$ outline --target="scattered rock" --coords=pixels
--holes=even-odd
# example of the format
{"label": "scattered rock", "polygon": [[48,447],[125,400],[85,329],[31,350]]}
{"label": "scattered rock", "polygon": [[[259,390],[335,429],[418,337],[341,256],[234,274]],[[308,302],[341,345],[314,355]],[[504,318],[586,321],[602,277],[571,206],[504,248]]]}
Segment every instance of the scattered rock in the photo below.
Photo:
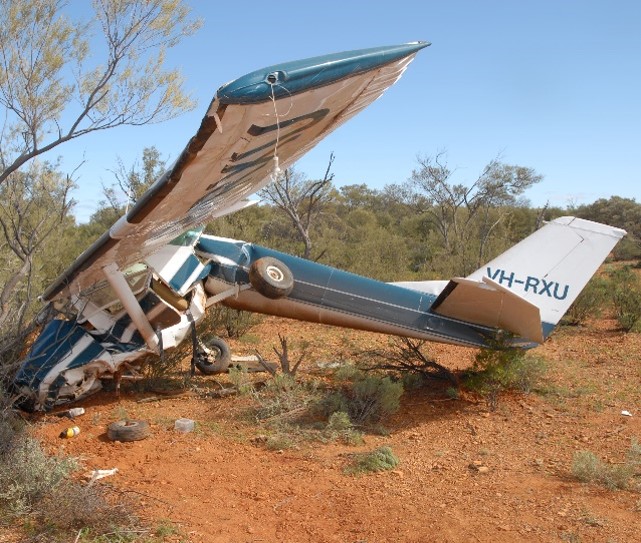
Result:
{"label": "scattered rock", "polygon": [[488,473],[489,471],[489,467],[485,466],[482,462],[478,461],[474,461],[468,466],[470,469],[479,473]]}

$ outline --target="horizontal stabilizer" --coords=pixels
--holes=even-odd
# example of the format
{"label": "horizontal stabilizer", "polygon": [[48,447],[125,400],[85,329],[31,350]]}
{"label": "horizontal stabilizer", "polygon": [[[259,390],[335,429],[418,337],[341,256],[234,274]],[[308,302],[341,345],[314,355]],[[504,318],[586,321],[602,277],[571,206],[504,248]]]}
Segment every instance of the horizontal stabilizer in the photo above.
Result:
{"label": "horizontal stabilizer", "polygon": [[502,329],[521,337],[537,343],[543,343],[544,339],[539,308],[513,292],[487,277],[483,277],[482,282],[461,278],[455,278],[451,280],[432,306],[431,311],[437,314],[463,321],[489,327]]}

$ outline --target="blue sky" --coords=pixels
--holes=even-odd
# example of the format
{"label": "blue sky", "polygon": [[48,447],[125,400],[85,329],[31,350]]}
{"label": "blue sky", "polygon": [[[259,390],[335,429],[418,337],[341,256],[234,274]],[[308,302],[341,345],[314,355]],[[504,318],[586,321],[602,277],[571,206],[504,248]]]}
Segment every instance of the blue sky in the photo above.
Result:
{"label": "blue sky", "polygon": [[[110,184],[118,156],[128,165],[141,156],[143,147],[155,145],[169,162],[177,157],[197,128],[216,89],[224,83],[266,65],[339,51],[424,40],[433,44],[420,52],[402,79],[379,100],[332,134],[298,163],[298,169],[312,178],[323,174],[330,151],[335,153],[335,184],[365,183],[374,188],[405,181],[417,164],[415,157],[444,151],[460,182],[473,182],[488,161],[498,156],[505,162],[534,168],[545,180],[525,194],[534,205],[561,205],[588,203],[614,194],[638,199],[641,193],[641,1],[543,0],[434,1],[430,0],[292,2],[214,2],[193,0],[188,2],[204,23],[202,29],[170,52],[167,65],[180,67],[185,79],[185,87],[198,101],[197,109],[169,122],[146,127],[120,128],[85,137],[57,149],[66,169],[72,169],[84,158],[85,162],[78,172],[77,219],[85,221],[101,199],[101,183]],[[85,10],[85,2],[75,0],[69,8]]]}

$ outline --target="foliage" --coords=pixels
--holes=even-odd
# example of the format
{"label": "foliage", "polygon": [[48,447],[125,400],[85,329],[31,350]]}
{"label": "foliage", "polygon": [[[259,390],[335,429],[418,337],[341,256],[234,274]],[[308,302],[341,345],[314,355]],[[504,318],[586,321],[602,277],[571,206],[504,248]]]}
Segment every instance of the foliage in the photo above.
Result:
{"label": "foliage", "polygon": [[529,393],[539,384],[546,371],[546,364],[542,358],[527,354],[521,349],[508,347],[504,342],[499,342],[492,348],[482,349],[477,353],[472,370],[464,377],[464,384],[466,388],[483,396],[491,410],[497,409],[500,394],[505,391],[512,390]]}
{"label": "foliage", "polygon": [[208,310],[204,319],[199,324],[199,333],[211,333],[220,335],[223,329],[228,338],[239,338],[245,335],[255,326],[261,323],[263,319],[261,315],[254,313],[239,310],[227,307],[223,305],[218,304]]}
{"label": "foliage", "polygon": [[304,250],[301,256],[307,259],[311,258],[311,252],[313,246],[310,231],[313,222],[324,210],[333,197],[332,190],[332,182],[334,174],[330,173],[335,156],[331,153],[325,173],[323,178],[318,180],[307,180],[304,175],[290,168],[275,177],[272,182],[259,192],[261,197],[275,206],[286,214],[291,221],[298,236],[304,244]]}
{"label": "foliage", "polygon": [[330,415],[325,431],[326,438],[332,440],[339,440],[348,445],[359,445],[363,443],[363,437],[362,433],[356,430],[348,414],[341,411],[337,411]]}
{"label": "foliage", "polygon": [[38,441],[28,435],[28,429],[11,408],[9,401],[0,388],[0,522],[16,525],[24,519],[29,518],[29,533],[51,542],[69,541],[69,531],[85,527],[103,531],[107,527],[126,526],[135,521],[121,507],[110,505],[100,486],[88,486],[75,481],[68,476],[78,467],[75,459],[46,455]]}
{"label": "foliage", "polygon": [[172,389],[177,387],[177,383],[173,378],[175,374],[179,369],[184,359],[189,357],[191,361],[192,349],[192,344],[189,338],[180,344],[177,348],[167,351],[163,351],[159,356],[155,354],[147,354],[143,360],[136,361],[140,365],[145,378],[141,383],[141,388],[149,390],[158,390],[168,387]]}
{"label": "foliage", "polygon": [[581,206],[572,211],[579,217],[607,224],[625,229],[629,234],[613,250],[616,259],[620,260],[641,259],[641,205],[633,199],[616,196],[612,196],[608,199],[600,199],[590,204]]}
{"label": "foliage", "polygon": [[291,375],[283,374],[276,374],[262,390],[254,391],[253,395],[259,406],[256,412],[256,416],[259,420],[263,420],[285,416],[286,417],[303,415],[309,407],[315,404],[318,398],[318,392],[314,382],[298,382]]}
{"label": "foliage", "polygon": [[453,182],[454,172],[444,160],[444,153],[439,153],[434,157],[418,158],[420,169],[414,170],[406,188],[410,198],[420,212],[427,214],[444,254],[448,256],[450,265],[454,264],[454,274],[468,275],[487,261],[491,240],[497,240],[497,228],[508,220],[507,207],[517,205],[517,197],[543,178],[531,169],[505,164],[495,159],[490,162],[475,181],[467,185]]}
{"label": "foliage", "polygon": [[590,317],[598,317],[609,299],[609,295],[611,287],[610,281],[598,276],[594,276],[588,283],[572,304],[563,318],[563,322],[567,324],[574,325],[582,324]]}
{"label": "foliage", "polygon": [[628,265],[611,271],[610,276],[612,284],[611,289],[611,294],[616,318],[620,326],[626,331],[630,331],[641,332],[641,281],[635,272]]}
{"label": "foliage", "polygon": [[155,146],[144,148],[142,154],[142,170],[137,162],[127,168],[121,159],[117,159],[117,168],[112,172],[117,182],[107,187],[103,186],[103,193],[109,205],[119,216],[126,212],[129,206],[135,204],[151,186],[165,172],[166,161],[161,158],[160,153]]}
{"label": "foliage", "polygon": [[[0,56],[2,63],[0,74],[0,104],[4,110],[4,120],[0,133],[1,183],[30,160],[68,141],[95,131],[123,125],[142,125],[171,118],[193,107],[193,102],[182,92],[179,70],[166,70],[164,66],[166,52],[198,28],[199,22],[190,20],[188,7],[174,0],[102,0],[94,2],[94,17],[88,22],[68,19],[63,1],[55,0],[0,0]],[[91,42],[86,38],[96,31],[102,34],[102,41]]]}
{"label": "foliage", "polygon": [[[337,412],[347,413],[352,423],[358,426],[371,425],[378,423],[385,418],[397,412],[400,407],[400,399],[403,393],[403,383],[393,381],[388,377],[382,377],[374,374],[369,375],[356,370],[347,377],[343,377],[346,381],[341,389],[327,395],[320,403],[320,409],[323,414],[328,417]],[[335,378],[340,379],[342,374],[337,373]]]}
{"label": "foliage", "polygon": [[345,471],[350,474],[359,474],[384,471],[393,469],[398,466],[400,462],[389,446],[382,446],[370,452],[355,455],[352,461]]}
{"label": "foliage", "polygon": [[630,486],[630,482],[641,466],[641,447],[637,441],[633,439],[629,450],[626,455],[626,460],[620,464],[607,464],[602,461],[593,453],[585,450],[576,452],[573,459],[571,471],[573,476],[582,482],[597,484],[602,485],[610,489],[625,489]]}
{"label": "foliage", "polygon": [[63,458],[48,457],[41,448],[36,440],[23,435],[13,443],[9,450],[3,455],[0,473],[0,500],[5,508],[13,515],[19,516],[31,512],[35,506],[58,487],[64,479],[75,467],[74,462]]}
{"label": "foliage", "polygon": [[35,326],[27,327],[41,307],[37,300],[43,289],[63,269],[66,247],[59,242],[64,241],[64,230],[72,222],[69,213],[73,203],[69,195],[73,182],[70,177],[63,175],[55,164],[33,162],[23,171],[14,172],[0,187],[0,257],[4,261],[0,273],[0,357],[4,365],[17,358],[25,339]]}
{"label": "foliage", "polygon": [[234,367],[230,367],[228,371],[229,379],[233,386],[237,389],[239,394],[243,395],[251,393],[253,390],[253,384],[246,367],[241,365]]}

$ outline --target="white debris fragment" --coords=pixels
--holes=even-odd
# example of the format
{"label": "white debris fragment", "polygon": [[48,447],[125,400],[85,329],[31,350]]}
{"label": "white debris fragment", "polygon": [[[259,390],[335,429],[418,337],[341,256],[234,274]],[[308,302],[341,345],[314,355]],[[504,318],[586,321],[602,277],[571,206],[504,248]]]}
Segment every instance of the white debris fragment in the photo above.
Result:
{"label": "white debris fragment", "polygon": [[88,486],[92,485],[96,480],[110,476],[114,475],[118,472],[118,468],[112,468],[114,469],[100,470],[95,470],[91,473],[90,478],[88,482]]}

